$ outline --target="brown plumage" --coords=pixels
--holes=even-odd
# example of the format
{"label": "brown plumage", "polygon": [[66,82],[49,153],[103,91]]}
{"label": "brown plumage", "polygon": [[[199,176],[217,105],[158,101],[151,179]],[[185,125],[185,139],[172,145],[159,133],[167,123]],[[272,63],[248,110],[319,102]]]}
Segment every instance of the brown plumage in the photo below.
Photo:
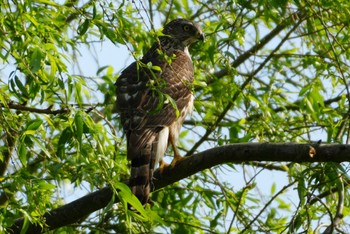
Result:
{"label": "brown plumage", "polygon": [[[174,155],[173,166],[181,158],[175,145],[185,116],[192,111],[193,105],[192,85],[194,76],[192,61],[188,52],[188,46],[195,42],[204,38],[201,28],[194,22],[183,19],[176,19],[167,24],[163,30],[164,36],[160,36],[151,48],[140,61],[134,62],[123,71],[116,82],[117,105],[123,127],[126,133],[127,141],[127,156],[131,163],[131,174],[129,185],[132,191],[144,205],[149,201],[153,172],[157,164],[164,166],[162,159],[170,143],[173,147]],[[150,70],[148,63],[159,68]]]}

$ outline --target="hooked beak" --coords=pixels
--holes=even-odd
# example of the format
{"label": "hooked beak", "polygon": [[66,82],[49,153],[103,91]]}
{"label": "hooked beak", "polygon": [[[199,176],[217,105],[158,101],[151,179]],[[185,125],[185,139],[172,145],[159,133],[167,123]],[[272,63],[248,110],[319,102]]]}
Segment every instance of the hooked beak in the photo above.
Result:
{"label": "hooked beak", "polygon": [[205,37],[204,33],[202,33],[198,36],[198,40],[203,41],[204,41]]}

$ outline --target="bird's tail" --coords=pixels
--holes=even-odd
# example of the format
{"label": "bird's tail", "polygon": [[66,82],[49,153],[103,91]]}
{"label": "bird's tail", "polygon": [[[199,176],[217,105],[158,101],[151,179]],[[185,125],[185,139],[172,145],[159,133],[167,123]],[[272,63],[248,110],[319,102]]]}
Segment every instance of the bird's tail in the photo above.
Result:
{"label": "bird's tail", "polygon": [[133,193],[140,201],[144,205],[150,202],[149,198],[151,190],[153,173],[155,165],[155,152],[154,147],[156,147],[156,142],[147,144],[139,153],[137,157],[133,157],[131,161],[131,174],[129,182],[129,185]]}
{"label": "bird's tail", "polygon": [[130,134],[128,138],[128,157],[131,161],[131,175],[129,185],[133,193],[140,201],[144,205],[147,203],[151,203],[150,198],[149,200],[150,193],[153,189],[153,185],[152,180],[155,167],[162,159],[167,149],[168,145],[169,128],[165,127],[166,128],[153,128],[145,129],[139,132],[135,131]]}

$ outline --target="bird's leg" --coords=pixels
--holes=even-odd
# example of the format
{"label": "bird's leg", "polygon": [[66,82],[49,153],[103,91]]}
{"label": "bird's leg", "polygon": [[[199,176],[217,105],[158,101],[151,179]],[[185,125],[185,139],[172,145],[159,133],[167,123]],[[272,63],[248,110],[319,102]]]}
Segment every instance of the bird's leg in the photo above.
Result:
{"label": "bird's leg", "polygon": [[164,168],[168,167],[170,165],[166,163],[165,164],[164,160],[160,160],[159,165],[160,174],[162,174],[164,170]]}
{"label": "bird's leg", "polygon": [[180,154],[177,148],[175,143],[174,138],[170,137],[170,142],[172,146],[174,153],[174,158],[171,163],[171,166],[174,167],[178,161],[180,161],[184,159]]}

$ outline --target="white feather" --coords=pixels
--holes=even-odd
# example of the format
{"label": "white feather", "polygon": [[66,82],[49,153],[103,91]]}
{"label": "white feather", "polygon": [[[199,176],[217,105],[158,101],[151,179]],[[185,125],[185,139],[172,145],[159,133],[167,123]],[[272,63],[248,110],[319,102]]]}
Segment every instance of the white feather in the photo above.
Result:
{"label": "white feather", "polygon": [[171,135],[175,142],[176,144],[179,134],[179,133],[185,118],[188,114],[192,114],[193,110],[193,106],[194,98],[192,94],[191,96],[188,105],[181,111],[180,115],[176,121],[172,123],[169,127],[164,127],[159,133],[157,149],[155,161],[155,166],[158,166],[159,163],[163,158],[165,154],[168,147],[170,135]]}
{"label": "white feather", "polygon": [[184,50],[185,54],[188,56],[191,61],[192,61],[192,59],[189,52],[188,47],[185,47]]}
{"label": "white feather", "polygon": [[167,149],[168,145],[169,131],[169,127],[164,127],[159,133],[157,148],[156,156],[155,161],[155,167],[158,166],[159,163],[163,158]]}

